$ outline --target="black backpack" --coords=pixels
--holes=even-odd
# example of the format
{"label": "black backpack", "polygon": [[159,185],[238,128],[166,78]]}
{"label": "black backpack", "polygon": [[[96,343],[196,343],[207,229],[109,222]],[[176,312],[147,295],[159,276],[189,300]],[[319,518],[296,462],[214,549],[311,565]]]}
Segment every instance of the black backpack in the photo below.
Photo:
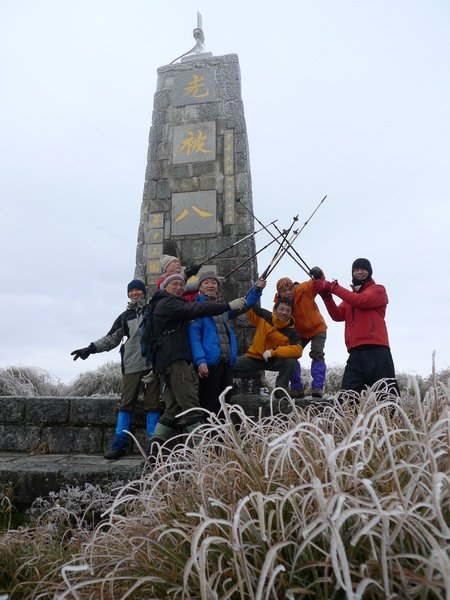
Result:
{"label": "black backpack", "polygon": [[140,343],[142,356],[146,358],[146,366],[151,369],[152,365],[152,358],[155,345],[153,322],[153,307],[146,305],[143,314],[143,319],[139,327],[140,331],[141,339]]}

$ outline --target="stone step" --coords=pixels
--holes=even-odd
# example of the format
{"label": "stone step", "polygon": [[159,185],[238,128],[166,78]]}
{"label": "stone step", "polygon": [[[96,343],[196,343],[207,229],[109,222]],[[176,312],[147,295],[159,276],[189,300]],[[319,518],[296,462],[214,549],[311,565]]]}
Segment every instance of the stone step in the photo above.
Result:
{"label": "stone step", "polygon": [[[65,484],[82,485],[86,482],[100,484],[116,481],[127,481],[140,476],[142,457],[136,444],[130,442],[130,454],[116,461],[107,461],[102,455],[109,449],[115,429],[118,397],[108,397],[80,398],[0,397],[0,482],[13,484],[15,494],[15,502],[19,505],[29,505],[35,498],[48,495],[49,491],[59,491]],[[233,396],[230,403],[241,405],[246,415],[257,419],[281,412],[286,413],[292,411],[292,403],[284,399],[274,399],[271,407],[270,396],[257,394]],[[143,447],[146,439],[145,418],[142,403],[138,402],[132,421],[134,434]],[[295,405],[305,409],[310,405],[327,406],[331,400],[295,399]]]}
{"label": "stone step", "polygon": [[65,485],[83,486],[85,482],[99,485],[115,482],[126,482],[132,479],[139,478],[142,472],[142,457],[137,455],[130,455],[115,461],[107,461],[102,455],[90,454],[61,454],[29,455],[22,453],[12,452],[8,453],[0,452],[0,481],[12,485],[14,492],[13,503],[17,506],[28,506],[38,497],[45,497],[52,491],[58,491]]}

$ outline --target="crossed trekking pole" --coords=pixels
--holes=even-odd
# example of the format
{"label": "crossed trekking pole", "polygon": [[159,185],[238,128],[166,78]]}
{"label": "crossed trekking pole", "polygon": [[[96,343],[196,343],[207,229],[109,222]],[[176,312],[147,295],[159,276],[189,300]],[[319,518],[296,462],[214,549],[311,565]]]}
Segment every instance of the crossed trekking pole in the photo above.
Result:
{"label": "crossed trekking pole", "polygon": [[[291,233],[293,226],[298,220],[298,215],[294,217],[290,227],[286,230],[280,230],[275,221],[271,222],[267,226],[262,223],[251,210],[242,202],[240,198],[236,200],[257,222],[262,227],[257,231],[265,230],[272,237],[272,241],[267,244],[251,256],[247,258],[236,267],[227,273],[224,278],[228,277],[239,269],[268,247],[275,241],[278,245],[277,249],[269,264],[260,277],[266,279],[279,263],[286,253],[288,254],[305,273],[310,277],[311,268],[292,245],[328,196],[325,195],[300,229],[295,230]],[[275,235],[268,227],[273,225],[278,235]]]}
{"label": "crossed trekking pole", "polygon": [[[214,259],[263,230],[264,230],[271,236],[272,240],[242,262],[223,276],[226,279],[242,267],[275,242],[277,243],[277,249],[268,265],[260,277],[266,279],[286,254],[290,256],[303,271],[309,276],[311,269],[294,247],[293,244],[327,197],[326,194],[300,229],[296,229],[292,231],[294,225],[298,220],[298,214],[294,217],[288,229],[282,230],[277,226],[277,219],[266,225],[259,220],[251,209],[249,209],[239,198],[235,199],[260,226],[260,228],[252,232],[211,256],[196,266],[200,268]],[[271,225],[276,229],[275,233],[270,230]]]}

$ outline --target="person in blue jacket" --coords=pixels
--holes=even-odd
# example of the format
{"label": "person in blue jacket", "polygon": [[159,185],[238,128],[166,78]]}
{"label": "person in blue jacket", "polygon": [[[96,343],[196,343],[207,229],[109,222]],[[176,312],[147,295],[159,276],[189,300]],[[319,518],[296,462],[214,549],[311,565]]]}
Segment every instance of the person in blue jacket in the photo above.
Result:
{"label": "person in blue jacket", "polygon": [[[219,396],[232,382],[231,368],[236,361],[237,353],[237,347],[236,338],[229,320],[242,314],[254,306],[260,299],[266,283],[265,279],[260,278],[247,294],[246,303],[240,311],[229,311],[217,316],[198,318],[189,325],[189,334],[194,365],[199,377],[199,402],[201,407],[218,414],[220,410]],[[217,302],[219,298],[219,278],[213,271],[206,271],[199,276],[199,294],[194,302]]]}

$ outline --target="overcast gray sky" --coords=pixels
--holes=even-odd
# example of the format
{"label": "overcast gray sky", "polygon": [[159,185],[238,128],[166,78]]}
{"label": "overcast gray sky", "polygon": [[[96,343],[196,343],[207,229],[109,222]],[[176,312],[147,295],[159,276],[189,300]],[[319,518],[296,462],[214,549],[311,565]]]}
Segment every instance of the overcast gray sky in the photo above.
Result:
{"label": "overcast gray sky", "polygon": [[[396,370],[429,375],[434,351],[438,370],[450,364],[449,190],[450,128],[450,3],[446,0],[282,0],[253,3],[179,0],[0,0],[0,93],[1,309],[0,367],[24,365],[46,369],[54,379],[69,382],[81,373],[119,357],[117,350],[73,363],[70,352],[105,334],[126,303],[126,285],[134,276],[135,252],[157,69],[192,47],[197,9],[202,13],[207,49],[217,56],[236,52],[240,61],[243,98],[248,130],[255,214],[266,223],[276,218],[286,227],[297,213],[304,223],[325,194],[329,196],[299,237],[295,247],[309,265],[321,265],[328,276],[348,286],[352,261],[359,255],[371,259],[375,280],[386,285],[390,301],[386,315]],[[323,310],[329,325],[326,362],[344,364],[346,359],[342,324],[332,322]],[[286,274],[300,281],[306,277],[287,256],[271,277],[262,305],[270,308],[277,278]],[[272,248],[258,262],[261,272],[272,256]],[[257,247],[266,242],[258,233]]]}

